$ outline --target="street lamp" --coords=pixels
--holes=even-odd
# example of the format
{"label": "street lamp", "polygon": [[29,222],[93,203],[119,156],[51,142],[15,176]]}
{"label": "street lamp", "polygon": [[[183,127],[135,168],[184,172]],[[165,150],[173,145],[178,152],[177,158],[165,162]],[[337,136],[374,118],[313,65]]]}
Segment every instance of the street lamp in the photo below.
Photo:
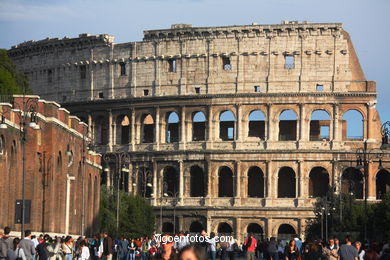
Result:
{"label": "street lamp", "polygon": [[172,203],[174,211],[173,220],[173,233],[175,236],[176,230],[176,207],[178,203],[179,193],[180,192],[176,192],[166,191],[164,193],[164,197],[169,198],[167,197],[172,197]]}
{"label": "street lamp", "polygon": [[[150,165],[148,163],[141,166],[139,165],[137,166],[138,178],[142,180],[142,185],[141,189],[142,195],[144,198],[148,195],[147,189],[150,188],[154,187],[153,186],[151,183],[153,176],[153,172],[149,169],[151,169]],[[133,187],[135,188],[137,186],[136,173],[134,173],[133,178]]]}
{"label": "street lamp", "polygon": [[[13,102],[14,108],[19,110],[19,113],[15,113],[19,119],[20,135],[20,139],[22,147],[22,202],[21,225],[21,237],[24,237],[25,215],[25,203],[25,192],[26,170],[26,152],[27,132],[28,128],[35,130],[39,130],[40,128],[38,122],[37,110],[38,106],[38,99],[35,97],[31,97],[27,98],[24,92],[22,99],[22,104]],[[3,106],[3,109],[0,113],[1,117],[0,126],[1,129],[6,129],[7,127],[5,116],[6,113],[10,112],[10,108]]]}
{"label": "street lamp", "polygon": [[113,162],[115,165],[116,172],[117,176],[117,199],[116,220],[116,227],[118,233],[119,227],[119,215],[120,197],[119,193],[120,189],[120,183],[122,172],[129,172],[128,168],[126,168],[126,165],[129,165],[130,161],[130,155],[126,152],[121,152],[117,153],[116,152],[112,153],[107,153],[103,155],[103,159],[107,166],[105,169],[109,169],[108,165]]}

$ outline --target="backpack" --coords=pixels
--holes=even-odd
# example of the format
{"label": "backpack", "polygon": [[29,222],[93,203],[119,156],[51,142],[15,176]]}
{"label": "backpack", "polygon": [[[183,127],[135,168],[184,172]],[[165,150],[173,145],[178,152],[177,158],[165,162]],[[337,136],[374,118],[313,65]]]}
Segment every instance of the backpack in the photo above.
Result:
{"label": "backpack", "polygon": [[18,248],[17,251],[15,260],[23,260],[23,259],[20,255],[20,248]]}

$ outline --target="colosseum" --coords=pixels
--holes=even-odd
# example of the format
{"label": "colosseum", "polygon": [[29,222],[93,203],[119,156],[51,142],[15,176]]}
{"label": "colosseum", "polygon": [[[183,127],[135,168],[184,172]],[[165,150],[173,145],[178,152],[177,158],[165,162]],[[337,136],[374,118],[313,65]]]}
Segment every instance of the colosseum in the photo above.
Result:
{"label": "colosseum", "polygon": [[115,43],[113,36],[81,34],[76,38],[49,38],[38,41],[28,41],[12,47],[8,53],[18,68],[27,74],[34,93],[60,103],[88,124],[95,149],[104,154],[127,154],[130,158],[127,171],[120,170],[123,163],[103,163],[102,183],[132,193],[138,192],[156,206],[156,230],[169,231],[187,230],[195,233],[204,228],[209,232],[232,233],[240,239],[249,232],[282,238],[296,233],[303,237],[309,220],[314,219],[313,204],[317,197],[324,195],[331,185],[338,192],[353,193],[357,199],[378,200],[390,187],[389,173],[380,165],[390,163],[388,159],[374,158],[370,161],[367,182],[360,170],[356,169],[356,151],[365,144],[370,149],[379,148],[381,141],[381,123],[376,106],[376,82],[366,80],[349,35],[339,23],[317,23],[284,21],[280,24],[209,27],[194,27],[188,24],[177,24],[168,29],[144,31],[144,39],[139,42]]}

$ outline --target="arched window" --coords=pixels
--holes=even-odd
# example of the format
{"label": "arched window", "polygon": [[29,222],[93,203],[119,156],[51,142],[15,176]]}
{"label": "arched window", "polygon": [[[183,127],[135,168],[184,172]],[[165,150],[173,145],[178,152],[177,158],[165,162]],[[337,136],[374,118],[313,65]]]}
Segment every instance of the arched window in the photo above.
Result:
{"label": "arched window", "polygon": [[377,199],[382,199],[385,194],[390,192],[390,172],[384,169],[382,169],[377,173],[376,180],[376,195]]}
{"label": "arched window", "polygon": [[130,121],[128,116],[124,115],[120,116],[119,115],[116,121],[116,143],[119,144],[128,144],[130,141]]}
{"label": "arched window", "polygon": [[58,175],[62,174],[62,157],[61,150],[58,154],[57,159],[56,174]]}
{"label": "arched window", "polygon": [[290,110],[285,110],[280,114],[279,121],[279,141],[289,141],[296,140],[297,138],[297,117],[294,111]]}
{"label": "arched window", "polygon": [[361,172],[353,167],[348,167],[350,168],[345,169],[342,176],[342,193],[347,194],[353,195],[356,199],[363,199],[363,176]]}
{"label": "arched window", "polygon": [[253,234],[257,237],[261,237],[264,232],[263,233],[263,229],[259,224],[255,223],[250,223],[247,228],[247,232],[248,234],[252,233]]}
{"label": "arched window", "polygon": [[230,111],[225,111],[220,114],[220,119],[219,117],[220,123],[220,133],[219,135],[221,140],[225,141],[229,141],[234,140],[235,130],[235,118],[234,114]]}
{"label": "arched window", "polygon": [[166,139],[167,143],[171,143],[178,142],[179,140],[179,117],[177,113],[175,112],[169,112],[167,116],[167,132]]}
{"label": "arched window", "polygon": [[255,110],[250,113],[248,123],[249,124],[248,129],[248,136],[251,137],[257,137],[261,139],[264,139],[265,135],[265,121],[264,114],[259,110]]}
{"label": "arched window", "polygon": [[232,197],[234,196],[233,185],[233,173],[230,168],[226,166],[223,166],[219,168],[218,190],[218,196],[221,197]]}
{"label": "arched window", "polygon": [[96,120],[94,125],[95,127],[94,126],[95,133],[94,131],[96,145],[97,144],[100,145],[107,145],[108,143],[108,128],[109,130],[108,122],[106,118],[102,116],[99,116]]}
{"label": "arched window", "polygon": [[343,140],[362,140],[364,131],[363,130],[363,117],[361,113],[359,111],[355,110],[348,110],[348,111],[344,113],[343,117],[342,126],[342,132]]}
{"label": "arched window", "polygon": [[323,139],[329,140],[330,128],[330,117],[328,113],[324,110],[316,110],[311,113],[310,127],[310,141],[316,141],[325,140]]}
{"label": "arched window", "polygon": [[279,170],[278,177],[278,198],[295,198],[296,196],[296,182],[295,173],[293,169],[289,167],[283,167]]}
{"label": "arched window", "polygon": [[206,128],[206,118],[203,112],[195,112],[193,115],[193,123],[192,140],[195,141],[203,141],[205,140]]}
{"label": "arched window", "polygon": [[322,167],[315,167],[310,171],[309,182],[309,196],[312,197],[321,197],[326,195],[328,191],[329,187],[329,175],[326,169]]}
{"label": "arched window", "polygon": [[205,178],[203,170],[198,166],[192,166],[190,170],[190,196],[193,197],[201,197],[205,196]]}
{"label": "arched window", "polygon": [[233,233],[233,229],[232,229],[231,225],[225,222],[221,222],[223,223],[219,223],[217,232],[219,233],[217,234],[229,234]]}
{"label": "arched window", "polygon": [[174,197],[179,191],[179,176],[177,170],[173,167],[169,166],[164,169],[164,175],[163,179],[167,186],[163,188],[165,189],[164,192],[166,196],[170,197]]}
{"label": "arched window", "polygon": [[189,231],[191,233],[201,233],[202,231],[203,229],[204,231],[204,227],[199,221],[195,221],[191,223]]}
{"label": "arched window", "polygon": [[278,239],[284,240],[288,240],[292,239],[295,234],[297,233],[293,227],[289,224],[282,224],[278,229]]}
{"label": "arched window", "polygon": [[170,222],[164,222],[162,226],[162,231],[163,233],[167,233],[172,234],[174,230],[174,225]]}
{"label": "arched window", "polygon": [[142,143],[153,143],[154,141],[154,131],[155,126],[153,117],[149,114],[145,115],[144,115],[142,119],[142,139],[141,137]]}
{"label": "arched window", "polygon": [[258,167],[256,166],[252,166],[248,171],[248,197],[264,197],[264,178],[262,170]]}

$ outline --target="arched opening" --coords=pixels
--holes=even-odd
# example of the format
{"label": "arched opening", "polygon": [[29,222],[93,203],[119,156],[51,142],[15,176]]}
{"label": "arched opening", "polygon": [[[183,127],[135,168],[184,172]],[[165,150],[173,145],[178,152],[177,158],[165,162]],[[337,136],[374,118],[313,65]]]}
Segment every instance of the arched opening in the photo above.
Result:
{"label": "arched opening", "polygon": [[248,197],[264,197],[264,175],[262,171],[259,167],[255,166],[252,166],[248,171]]}
{"label": "arched opening", "polygon": [[137,171],[138,177],[138,194],[139,194],[144,197],[149,198],[150,198],[152,193],[153,187],[152,188],[153,176],[153,172],[151,168],[144,166],[140,166]]}
{"label": "arched opening", "polygon": [[191,233],[201,233],[204,228],[202,224],[198,221],[195,221],[191,223],[189,231]]}
{"label": "arched opening", "polygon": [[229,234],[233,233],[233,229],[232,229],[231,225],[225,222],[221,222],[223,223],[219,223],[218,228],[217,230],[218,234]]}
{"label": "arched opening", "polygon": [[342,193],[347,194],[353,195],[356,199],[363,199],[363,174],[358,170],[353,167],[348,167],[350,168],[345,169],[342,176]]}
{"label": "arched opening", "polygon": [[167,116],[167,132],[166,139],[167,143],[171,143],[178,142],[179,140],[179,117],[177,113],[175,112],[169,112]]}
{"label": "arched opening", "polygon": [[280,114],[279,121],[279,141],[289,141],[296,140],[297,138],[297,117],[295,112],[291,110],[285,110]]}
{"label": "arched opening", "polygon": [[330,115],[324,110],[314,110],[311,115],[310,126],[310,141],[314,141],[329,140],[330,134]]}
{"label": "arched opening", "polygon": [[165,233],[173,234],[174,230],[174,225],[170,222],[164,222],[162,226],[162,232]]}
{"label": "arched opening", "polygon": [[230,111],[225,111],[220,114],[220,119],[219,117],[220,123],[220,133],[219,135],[221,140],[225,141],[229,141],[234,140],[235,130],[235,118],[234,114]]}
{"label": "arched opening", "polygon": [[296,233],[295,229],[289,224],[282,224],[278,229],[278,239],[283,240],[289,240],[293,238],[293,237]]}
{"label": "arched opening", "polygon": [[203,170],[198,166],[192,166],[190,169],[190,196],[193,197],[201,197],[205,196],[205,178]]}
{"label": "arched opening", "polygon": [[142,120],[142,139],[141,137],[142,143],[153,143],[154,141],[154,130],[155,126],[153,116],[152,118],[151,114],[147,114],[146,116],[145,114]]}
{"label": "arched opening", "polygon": [[166,186],[164,192],[169,197],[174,197],[179,190],[179,177],[178,173],[174,167],[169,166],[164,169],[164,172],[163,179]]}
{"label": "arched opening", "polygon": [[116,143],[119,144],[128,144],[130,141],[130,121],[128,116],[124,115],[125,116],[119,116],[116,121]]}
{"label": "arched opening", "polygon": [[247,232],[248,234],[251,233],[255,235],[257,235],[257,237],[262,236],[263,232],[264,233],[262,228],[259,224],[255,223],[250,223],[247,228]]}
{"label": "arched opening", "polygon": [[94,134],[95,138],[95,143],[99,145],[107,145],[108,143],[108,128],[109,130],[108,122],[106,118],[102,116],[99,116],[96,120],[94,126],[95,124],[94,130],[95,130]]}
{"label": "arched opening", "polygon": [[342,134],[343,140],[362,140],[364,131],[363,130],[363,118],[362,114],[358,111],[356,110],[348,110],[348,111],[344,113],[343,117],[342,126]]}
{"label": "arched opening", "polygon": [[206,118],[203,112],[195,112],[193,115],[193,123],[192,140],[195,141],[203,141],[205,140],[206,128]]}
{"label": "arched opening", "polygon": [[383,169],[377,173],[376,180],[376,195],[377,199],[382,199],[385,194],[389,192],[390,192],[390,174],[387,170]]}
{"label": "arched opening", "polygon": [[278,198],[295,198],[296,196],[296,182],[295,173],[293,169],[289,167],[283,167],[279,170],[278,177]]}
{"label": "arched opening", "polygon": [[325,168],[321,167],[315,167],[310,171],[309,178],[309,196],[312,197],[321,197],[326,195],[328,191],[329,187],[329,176],[328,172]]}
{"label": "arched opening", "polygon": [[255,110],[250,113],[248,121],[248,136],[251,137],[256,137],[262,139],[264,139],[265,135],[265,118],[263,113],[259,110]]}
{"label": "arched opening", "polygon": [[218,190],[218,196],[221,197],[231,197],[235,196],[232,194],[234,193],[233,188],[233,173],[230,168],[226,166],[223,166],[219,168]]}

